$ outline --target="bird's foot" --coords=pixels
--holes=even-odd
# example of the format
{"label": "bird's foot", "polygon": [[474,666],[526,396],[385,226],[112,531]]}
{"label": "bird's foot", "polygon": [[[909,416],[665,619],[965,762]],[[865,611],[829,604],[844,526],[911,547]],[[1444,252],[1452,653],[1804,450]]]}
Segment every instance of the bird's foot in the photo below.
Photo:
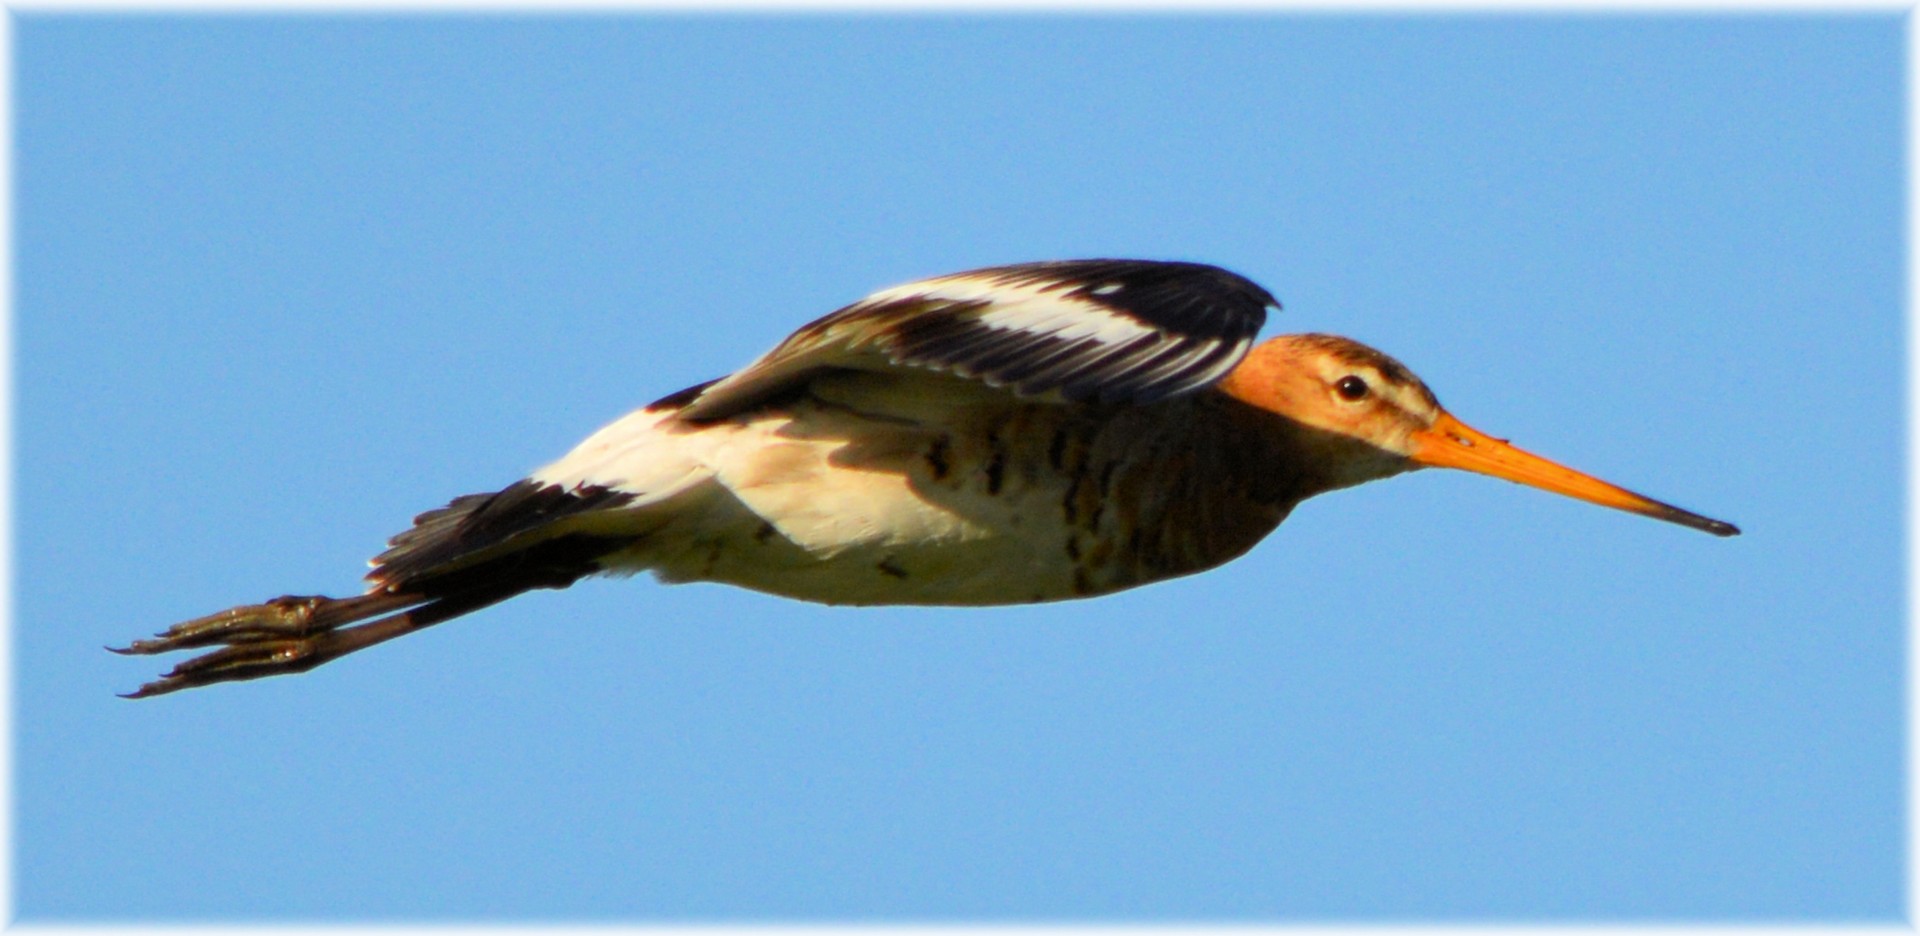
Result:
{"label": "bird's foot", "polygon": [[150,639],[135,640],[127,647],[107,647],[115,653],[145,655],[223,644],[228,646],[183,662],[156,680],[123,697],[141,698],[217,682],[299,671],[318,663],[301,663],[315,654],[316,638],[324,636],[337,622],[324,620],[319,612],[337,601],[323,596],[283,596],[261,604],[240,606],[173,626]]}
{"label": "bird's foot", "polygon": [[136,640],[124,648],[106,648],[120,654],[149,655],[200,647],[218,648],[185,661],[124,697],[143,698],[214,683],[301,672],[422,625],[403,613],[353,627],[343,626],[421,603],[419,596],[377,592],[345,599],[316,596],[284,596],[262,604],[241,606],[178,624],[149,639]]}
{"label": "bird's foot", "polygon": [[336,600],[320,596],[283,596],[261,604],[240,606],[175,625],[152,638],[136,640],[124,648],[108,647],[113,653],[151,655],[175,650],[219,644],[242,644],[304,636],[332,625],[317,620],[317,611]]}
{"label": "bird's foot", "polygon": [[286,639],[252,639],[191,658],[177,665],[157,679],[146,683],[133,692],[121,694],[123,698],[144,698],[220,682],[249,679],[272,675],[302,672],[340,654],[324,652],[327,638],[337,636],[329,631],[303,637]]}

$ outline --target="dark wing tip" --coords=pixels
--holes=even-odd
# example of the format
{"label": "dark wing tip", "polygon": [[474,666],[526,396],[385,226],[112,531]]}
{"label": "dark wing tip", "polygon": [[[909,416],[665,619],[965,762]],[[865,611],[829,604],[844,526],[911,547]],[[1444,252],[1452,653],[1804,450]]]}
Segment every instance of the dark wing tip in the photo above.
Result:
{"label": "dark wing tip", "polygon": [[1255,334],[1264,325],[1267,308],[1280,309],[1280,303],[1269,291],[1247,278],[1218,266],[1198,262],[1100,258],[1029,263],[982,269],[960,276],[977,275],[1005,282],[1059,289],[1063,294],[1130,315],[1141,322],[1173,332],[1198,337],[1220,337]]}
{"label": "dark wing tip", "polygon": [[[984,268],[890,290],[885,305],[868,307],[875,317],[912,306],[912,315],[893,315],[879,342],[898,361],[943,369],[1034,396],[1055,392],[1072,401],[1149,403],[1211,385],[1238,363],[1278,302],[1259,284],[1219,267],[1192,262],[1091,258]],[[962,300],[945,304],[926,302],[930,296]]]}

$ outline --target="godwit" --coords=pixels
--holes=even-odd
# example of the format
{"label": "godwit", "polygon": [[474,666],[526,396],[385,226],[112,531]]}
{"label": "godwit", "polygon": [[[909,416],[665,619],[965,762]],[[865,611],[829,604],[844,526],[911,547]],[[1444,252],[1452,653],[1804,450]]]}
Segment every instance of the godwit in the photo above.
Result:
{"label": "godwit", "polygon": [[116,652],[143,654],[217,645],[129,695],[140,698],[218,682],[297,672],[537,588],[561,588],[594,573],[650,571],[665,582],[713,581],[828,604],[1002,605],[1095,596],[1205,570],[1244,554],[1306,497],[1432,465],[1470,470],[1729,537],[1739,529],[1564,468],[1461,424],[1400,362],[1345,337],[1290,334],[1252,345],[1274,298],[1255,283],[1215,266],[1175,262],[1090,260],[1004,265],[887,288],[809,324],[734,375],[674,393],[603,428],[558,461],[497,492],[464,496],[420,516],[373,561],[366,593],[345,599],[287,596],[189,621]]}

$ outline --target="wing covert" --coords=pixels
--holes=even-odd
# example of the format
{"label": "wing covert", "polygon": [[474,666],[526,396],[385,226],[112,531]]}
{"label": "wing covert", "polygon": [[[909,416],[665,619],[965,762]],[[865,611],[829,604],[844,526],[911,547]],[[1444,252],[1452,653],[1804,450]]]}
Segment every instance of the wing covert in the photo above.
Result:
{"label": "wing covert", "polygon": [[680,412],[685,419],[716,419],[767,400],[824,368],[879,369],[916,366],[974,379],[1027,396],[1071,401],[1148,403],[1211,385],[1241,361],[1276,301],[1259,285],[1221,268],[1197,263],[1131,260],[1077,260],[994,267],[924,280],[886,289],[806,325],[756,362],[706,389]]}

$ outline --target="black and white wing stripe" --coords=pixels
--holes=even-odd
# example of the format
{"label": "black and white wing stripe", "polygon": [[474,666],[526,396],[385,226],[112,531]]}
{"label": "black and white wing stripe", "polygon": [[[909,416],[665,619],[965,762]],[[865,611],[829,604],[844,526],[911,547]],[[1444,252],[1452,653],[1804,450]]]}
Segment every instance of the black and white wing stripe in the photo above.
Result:
{"label": "black and white wing stripe", "polygon": [[879,369],[896,366],[921,367],[975,379],[1028,396],[1069,401],[1148,403],[1212,385],[1240,362],[1277,301],[1256,283],[1217,267],[1195,263],[1105,259],[1034,263],[988,268],[915,282],[884,290],[808,324],[745,369],[706,388],[679,413],[685,419],[718,419],[756,404],[826,368]]}

